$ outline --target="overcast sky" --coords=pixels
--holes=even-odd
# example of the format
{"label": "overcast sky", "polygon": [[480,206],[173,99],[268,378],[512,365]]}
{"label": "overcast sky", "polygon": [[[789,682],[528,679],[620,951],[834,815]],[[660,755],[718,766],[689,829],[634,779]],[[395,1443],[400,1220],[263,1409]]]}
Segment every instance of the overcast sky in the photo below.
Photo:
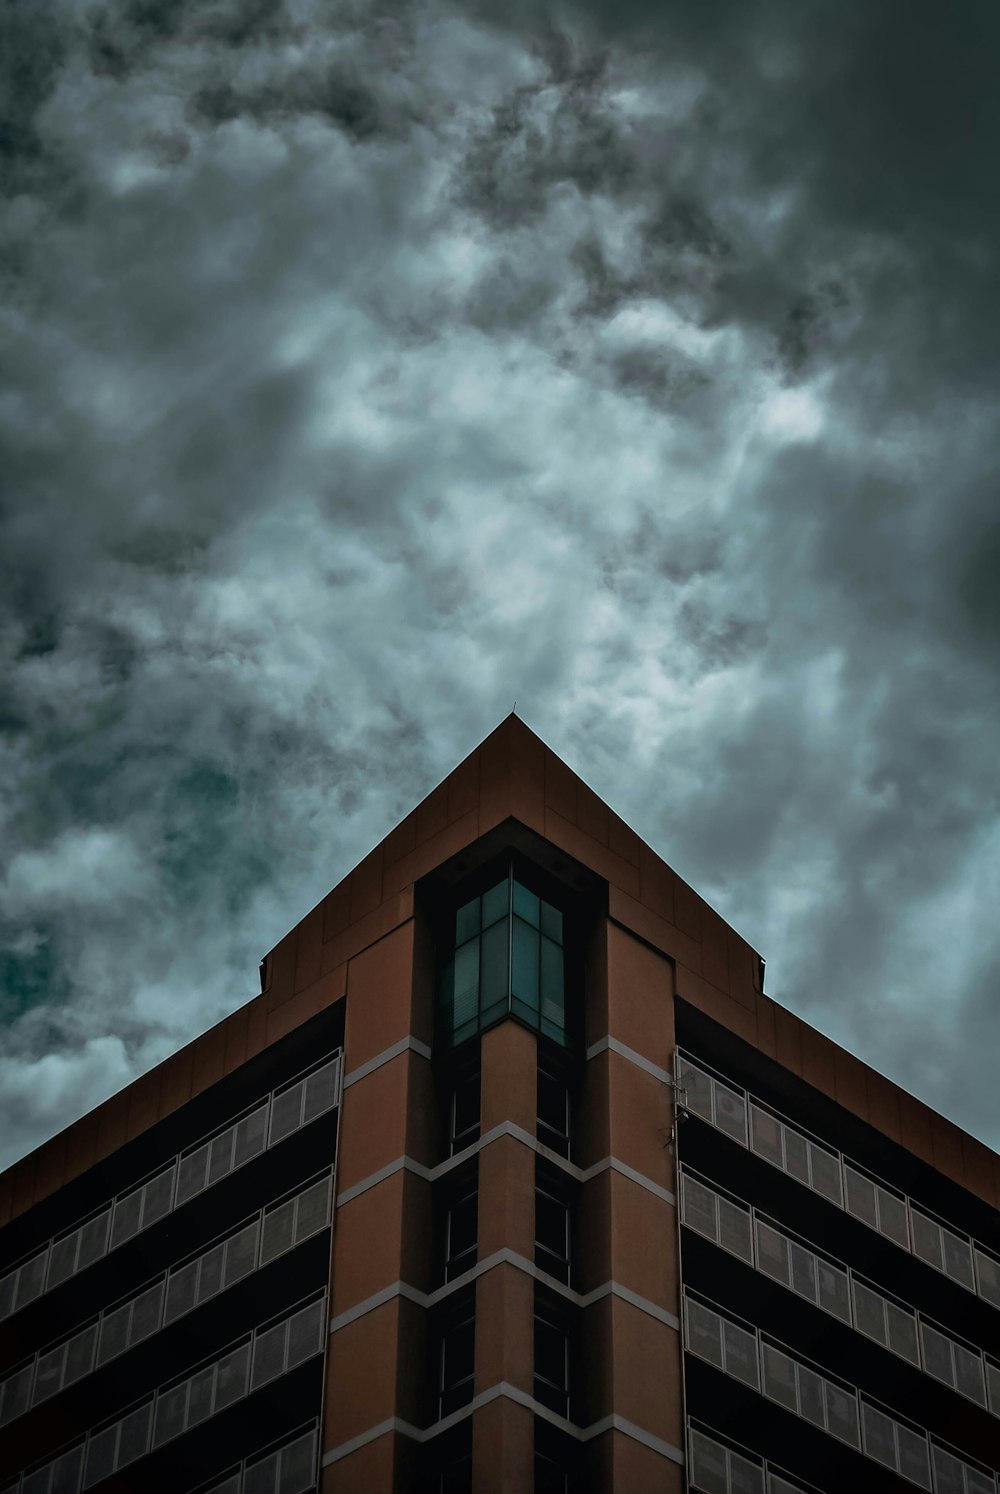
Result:
{"label": "overcast sky", "polygon": [[258,959],[517,703],[522,717],[765,955],[771,995],[992,1145],[1000,1145],[1000,830],[998,396],[1000,392],[1000,10],[992,0],[600,0],[411,0],[11,0],[3,7],[0,258],[0,1165],[12,1161],[256,993]]}

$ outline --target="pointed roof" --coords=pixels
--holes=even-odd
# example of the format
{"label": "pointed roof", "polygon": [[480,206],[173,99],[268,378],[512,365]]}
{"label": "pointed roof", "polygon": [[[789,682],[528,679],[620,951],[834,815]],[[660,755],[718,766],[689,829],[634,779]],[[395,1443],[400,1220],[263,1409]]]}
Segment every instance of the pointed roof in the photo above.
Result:
{"label": "pointed roof", "polygon": [[38,1202],[345,994],[349,961],[412,917],[416,882],[509,821],[532,831],[608,883],[608,915],[616,924],[672,960],[677,995],[995,1207],[1000,1206],[1000,1157],[762,994],[762,960],[746,942],[574,773],[519,717],[511,713],[269,953],[263,993],[0,1175],[0,1226]]}

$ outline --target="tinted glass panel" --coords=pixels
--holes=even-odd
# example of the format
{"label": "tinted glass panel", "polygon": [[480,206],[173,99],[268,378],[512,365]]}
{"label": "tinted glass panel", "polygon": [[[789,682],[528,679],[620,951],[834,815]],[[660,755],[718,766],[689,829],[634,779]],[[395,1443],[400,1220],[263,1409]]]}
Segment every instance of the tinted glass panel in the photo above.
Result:
{"label": "tinted glass panel", "polygon": [[538,1012],[539,990],[539,936],[537,931],[516,917],[513,922],[512,934],[511,990],[513,995],[534,1012]]}

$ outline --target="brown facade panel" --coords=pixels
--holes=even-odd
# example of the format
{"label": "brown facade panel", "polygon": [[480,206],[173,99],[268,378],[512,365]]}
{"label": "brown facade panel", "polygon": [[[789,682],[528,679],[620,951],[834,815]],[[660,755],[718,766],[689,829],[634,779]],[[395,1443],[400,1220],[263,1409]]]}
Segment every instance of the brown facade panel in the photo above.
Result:
{"label": "brown facade panel", "polygon": [[536,1128],[536,1096],[537,1042],[534,1033],[514,1022],[505,1022],[484,1033],[481,1045],[481,1130],[483,1134],[505,1121],[511,1121],[533,1136]]}
{"label": "brown facade panel", "polygon": [[328,1452],[364,1434],[396,1414],[400,1300],[396,1297],[330,1336],[327,1363],[327,1386],[323,1446]]}
{"label": "brown facade panel", "polygon": [[[347,977],[347,1008],[345,1038],[345,1057],[348,1074],[411,1033],[413,976],[414,932],[413,920],[408,920],[350,960]],[[426,1030],[419,1035],[426,1040]]]}
{"label": "brown facade panel", "polygon": [[626,1301],[615,1297],[611,1299],[612,1337],[614,1360],[612,1405],[606,1408],[656,1437],[679,1448],[683,1441],[681,1410],[681,1350],[679,1333]]}
{"label": "brown facade panel", "polygon": [[331,1315],[335,1318],[364,1302],[400,1279],[405,1173],[401,1170],[338,1207],[334,1238]]}
{"label": "brown facade panel", "polygon": [[321,958],[323,939],[323,905],[317,905],[297,926],[296,959],[294,982],[294,991],[301,991],[312,985],[322,973]]}
{"label": "brown facade panel", "polygon": [[483,1273],[476,1281],[475,1392],[477,1396],[501,1383],[512,1384],[529,1396],[533,1390],[534,1281],[530,1275],[513,1265],[500,1264]]}
{"label": "brown facade panel", "polygon": [[673,1191],[673,1164],[668,1145],[672,1113],[672,1104],[669,1088],[663,1081],[639,1068],[615,1052],[611,1051],[592,1060],[594,1064],[606,1062],[608,1071],[610,1150],[612,1156],[662,1188]]}
{"label": "brown facade panel", "polygon": [[607,950],[608,1034],[660,1067],[669,1069],[674,1045],[673,969],[670,961],[616,925],[609,925]]}
{"label": "brown facade panel", "polygon": [[478,1244],[479,1258],[483,1259],[501,1249],[507,1248],[530,1260],[534,1253],[535,1154],[520,1141],[503,1135],[482,1149],[479,1155]]}
{"label": "brown facade panel", "polygon": [[533,1465],[534,1424],[531,1410],[504,1396],[499,1396],[473,1412],[473,1488],[477,1494],[524,1494],[534,1488]]}
{"label": "brown facade panel", "polygon": [[679,1295],[676,1235],[676,1216],[674,1207],[625,1176],[609,1170],[608,1206],[611,1243],[610,1277],[618,1284],[676,1316],[679,1311]]}
{"label": "brown facade panel", "polygon": [[621,1431],[612,1429],[593,1441],[588,1450],[593,1477],[594,1494],[618,1494],[622,1490],[632,1494],[681,1494],[685,1487],[683,1471],[679,1465]]}
{"label": "brown facade panel", "polygon": [[349,1189],[404,1155],[407,1127],[408,1076],[410,1053],[402,1053],[345,1089],[342,1103],[338,1192]]}
{"label": "brown facade panel", "polygon": [[321,1487],[324,1494],[393,1494],[397,1434],[390,1431],[343,1458],[324,1468]]}

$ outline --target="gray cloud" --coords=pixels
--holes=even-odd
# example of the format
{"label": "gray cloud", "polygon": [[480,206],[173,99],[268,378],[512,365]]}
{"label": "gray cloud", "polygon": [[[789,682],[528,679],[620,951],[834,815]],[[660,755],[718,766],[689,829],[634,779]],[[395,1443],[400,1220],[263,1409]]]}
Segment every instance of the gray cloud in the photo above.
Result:
{"label": "gray cloud", "polygon": [[517,701],[530,723],[765,954],[773,994],[987,1140],[1000,1142],[989,1064],[998,1033],[996,680],[997,94],[997,20],[985,6],[732,4],[394,5],[56,0],[6,9],[0,258],[5,304],[0,409],[0,995],[0,1160],[11,1160],[253,993],[257,958]]}

